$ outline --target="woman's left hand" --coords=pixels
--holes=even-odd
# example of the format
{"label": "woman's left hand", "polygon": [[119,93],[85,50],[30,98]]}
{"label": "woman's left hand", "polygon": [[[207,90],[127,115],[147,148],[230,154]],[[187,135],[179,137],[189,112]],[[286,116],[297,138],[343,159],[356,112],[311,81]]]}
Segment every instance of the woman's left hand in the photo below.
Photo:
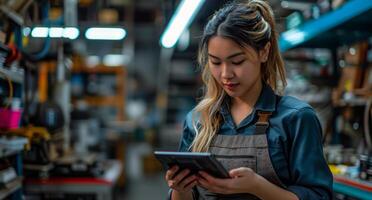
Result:
{"label": "woman's left hand", "polygon": [[242,168],[237,168],[230,171],[229,174],[231,178],[225,178],[223,179],[214,177],[205,172],[199,172],[198,184],[203,187],[209,191],[215,193],[225,194],[244,193],[254,193],[255,187],[257,184],[259,175],[255,173],[252,169],[245,167],[240,167]]}

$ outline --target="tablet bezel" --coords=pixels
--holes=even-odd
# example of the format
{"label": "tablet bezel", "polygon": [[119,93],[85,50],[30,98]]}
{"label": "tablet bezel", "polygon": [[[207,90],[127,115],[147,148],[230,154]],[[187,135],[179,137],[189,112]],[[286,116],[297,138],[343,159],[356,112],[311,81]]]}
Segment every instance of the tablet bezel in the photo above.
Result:
{"label": "tablet bezel", "polygon": [[[154,151],[155,156],[162,164],[167,170],[174,165],[178,164],[181,169],[188,168],[194,174],[200,171],[204,171],[216,177],[221,178],[229,178],[229,175],[227,171],[220,162],[216,159],[214,155],[208,152],[185,152],[163,151]],[[183,167],[181,163],[185,163],[190,167]],[[209,166],[205,166],[206,163]]]}

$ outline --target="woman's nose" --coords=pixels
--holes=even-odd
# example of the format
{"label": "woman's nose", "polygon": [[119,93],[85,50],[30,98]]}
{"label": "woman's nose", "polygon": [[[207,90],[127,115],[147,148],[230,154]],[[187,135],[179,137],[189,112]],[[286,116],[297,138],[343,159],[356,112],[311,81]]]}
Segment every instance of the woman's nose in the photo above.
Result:
{"label": "woman's nose", "polygon": [[231,78],[233,77],[233,73],[230,67],[225,63],[223,65],[222,63],[221,71],[222,69],[221,73],[221,77],[227,79]]}

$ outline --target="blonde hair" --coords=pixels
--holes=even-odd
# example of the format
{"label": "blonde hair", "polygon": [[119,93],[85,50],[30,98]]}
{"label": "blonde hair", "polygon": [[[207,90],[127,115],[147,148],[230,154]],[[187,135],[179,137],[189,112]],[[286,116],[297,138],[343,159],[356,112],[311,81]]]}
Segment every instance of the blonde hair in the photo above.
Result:
{"label": "blonde hair", "polygon": [[[203,152],[208,151],[214,135],[218,132],[222,117],[219,112],[226,95],[224,91],[210,73],[208,65],[208,41],[214,36],[222,36],[233,40],[243,48],[249,46],[254,48],[257,52],[263,49],[268,42],[271,45],[267,61],[261,65],[261,80],[278,93],[282,92],[286,85],[284,63],[281,57],[278,45],[277,34],[275,30],[275,24],[273,12],[270,6],[264,0],[252,0],[243,2],[235,2],[224,7],[216,12],[206,25],[204,31],[199,47],[198,61],[202,69],[202,79],[205,85],[205,94],[201,100],[195,108],[195,112],[200,114],[198,121],[193,119],[193,125],[196,135],[190,147],[195,152]],[[281,88],[279,88],[278,82],[281,82]]]}

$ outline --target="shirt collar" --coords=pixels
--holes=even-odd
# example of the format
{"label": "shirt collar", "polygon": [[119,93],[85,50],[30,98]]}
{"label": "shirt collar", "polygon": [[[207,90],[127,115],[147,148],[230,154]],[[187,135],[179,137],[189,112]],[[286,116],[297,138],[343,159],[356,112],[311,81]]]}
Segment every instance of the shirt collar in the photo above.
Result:
{"label": "shirt collar", "polygon": [[266,84],[263,84],[263,88],[262,88],[260,96],[257,101],[255,106],[255,110],[264,111],[274,112],[276,108],[276,96],[274,92],[270,86]]}

